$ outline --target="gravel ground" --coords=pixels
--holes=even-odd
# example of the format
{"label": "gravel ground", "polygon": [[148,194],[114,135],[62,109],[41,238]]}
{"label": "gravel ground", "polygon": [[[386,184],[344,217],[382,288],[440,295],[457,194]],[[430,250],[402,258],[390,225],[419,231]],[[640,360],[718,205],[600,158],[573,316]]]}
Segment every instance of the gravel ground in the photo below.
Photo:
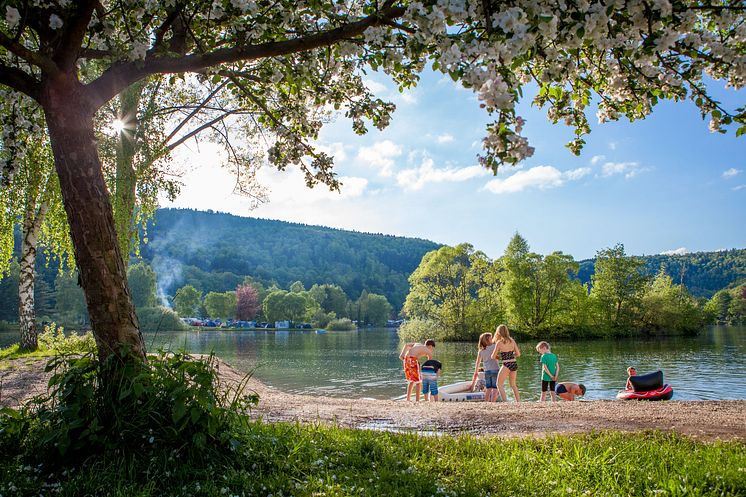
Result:
{"label": "gravel ground", "polygon": [[[607,430],[632,431],[659,430],[673,432],[704,440],[746,440],[746,401],[671,401],[665,402],[591,401],[548,403],[437,403],[352,399],[286,394],[251,378],[245,388],[260,395],[260,400],[254,414],[266,421],[291,421],[332,424],[363,429],[455,434],[460,433],[505,436],[537,436]],[[12,406],[45,390],[49,375],[43,371],[45,360],[17,360],[0,363],[0,407]],[[220,377],[229,385],[236,385],[245,375],[221,361],[219,365]]]}

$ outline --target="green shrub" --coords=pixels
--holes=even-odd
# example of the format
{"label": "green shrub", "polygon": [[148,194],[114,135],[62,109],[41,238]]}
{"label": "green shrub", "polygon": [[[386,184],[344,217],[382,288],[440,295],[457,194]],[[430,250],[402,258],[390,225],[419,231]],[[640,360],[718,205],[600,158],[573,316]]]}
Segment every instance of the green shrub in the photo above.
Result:
{"label": "green shrub", "polygon": [[57,356],[48,363],[47,370],[53,372],[48,393],[36,398],[19,410],[3,409],[0,413],[0,453],[7,451],[20,452],[30,460],[52,466],[74,466],[93,456],[111,452],[126,457],[162,453],[202,460],[214,460],[228,456],[238,443],[234,440],[249,422],[248,411],[257,401],[257,395],[242,395],[245,381],[231,388],[223,388],[218,382],[216,362],[213,356],[203,360],[197,360],[185,354],[161,354],[145,362],[135,359],[125,362],[113,355],[102,363],[91,353],[80,356]]}
{"label": "green shrub", "polygon": [[404,321],[399,328],[398,333],[401,340],[408,342],[421,342],[427,339],[431,338],[437,341],[444,341],[450,338],[446,329],[440,326],[434,320],[416,319]]}
{"label": "green shrub", "polygon": [[355,330],[357,327],[350,319],[346,318],[342,318],[340,319],[334,319],[329,322],[326,328],[329,330],[338,331],[342,331]]}
{"label": "green shrub", "polygon": [[181,331],[189,328],[184,324],[176,313],[172,310],[162,306],[148,307],[136,309],[141,331]]}
{"label": "green shrub", "polygon": [[44,329],[38,336],[38,345],[40,350],[54,352],[60,354],[79,354],[92,353],[96,351],[96,346],[95,339],[90,331],[81,335],[73,332],[66,335],[62,326],[58,326],[53,322],[44,327]]}

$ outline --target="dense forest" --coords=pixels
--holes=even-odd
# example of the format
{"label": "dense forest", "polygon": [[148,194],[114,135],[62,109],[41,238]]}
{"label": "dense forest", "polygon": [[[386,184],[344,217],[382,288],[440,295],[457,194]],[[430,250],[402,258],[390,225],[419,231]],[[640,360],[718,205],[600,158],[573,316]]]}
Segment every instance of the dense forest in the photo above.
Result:
{"label": "dense forest", "polygon": [[[323,284],[339,286],[352,302],[357,301],[364,292],[383,295],[398,313],[410,289],[409,278],[427,253],[442,246],[426,240],[349,231],[277,221],[238,217],[227,214],[189,210],[161,209],[143,234],[140,256],[156,271],[160,303],[171,302],[178,289],[190,284],[203,295],[234,291],[249,277],[263,287],[287,288],[298,280],[307,288]],[[746,249],[715,252],[702,252],[683,255],[658,255],[638,257],[643,275],[653,279],[662,268],[674,283],[680,283],[683,269],[683,283],[693,297],[709,298],[723,288],[734,287],[746,278]],[[42,248],[37,259],[36,308],[39,318],[69,313],[79,316],[85,314],[82,293],[73,274],[58,274],[57,260],[47,257]],[[18,318],[17,276],[18,264],[12,263],[9,271],[0,281],[0,320],[16,322]],[[570,275],[589,285],[594,274],[595,259],[577,261],[578,271]],[[20,237],[16,235],[16,259],[20,249]],[[721,317],[720,321],[734,322],[738,319]]]}
{"label": "dense forest", "polygon": [[247,275],[267,286],[274,284],[284,288],[298,280],[308,288],[317,283],[327,283],[340,286],[350,297],[356,298],[364,291],[384,295],[397,310],[401,307],[409,290],[408,277],[417,266],[424,254],[440,246],[428,240],[356,232],[270,220],[240,217],[228,214],[190,210],[160,209],[147,232],[148,243],[142,246],[141,255],[155,270],[159,277],[159,290],[169,295],[188,282],[203,293],[233,290]]}
{"label": "dense forest", "polygon": [[[655,276],[662,267],[668,276],[678,283],[682,282],[693,296],[710,298],[718,291],[741,280],[746,278],[746,249],[732,249],[722,251],[700,252],[678,255],[656,255],[638,256],[644,263],[644,273],[648,276]],[[582,283],[590,283],[594,270],[595,259],[579,261],[578,277]]]}

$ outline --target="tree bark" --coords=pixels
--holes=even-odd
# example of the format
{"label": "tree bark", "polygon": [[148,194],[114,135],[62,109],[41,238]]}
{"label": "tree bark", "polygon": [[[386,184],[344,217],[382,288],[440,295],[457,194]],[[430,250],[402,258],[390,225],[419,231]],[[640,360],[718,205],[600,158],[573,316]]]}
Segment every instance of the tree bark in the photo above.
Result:
{"label": "tree bark", "polygon": [[19,299],[19,319],[21,339],[21,348],[25,350],[35,350],[37,346],[37,332],[35,320],[35,302],[34,298],[36,254],[39,234],[43,220],[49,205],[48,201],[43,201],[37,212],[34,203],[29,200],[24,213],[18,293]]}
{"label": "tree bark", "polygon": [[145,348],[134,307],[131,301],[125,268],[119,248],[109,194],[106,187],[94,135],[93,120],[94,108],[73,73],[45,82],[42,98],[62,194],[67,215],[76,259],[100,358],[105,359],[114,354],[124,360],[131,356],[145,357]]}
{"label": "tree bark", "polygon": [[125,89],[119,96],[119,108],[120,118],[126,126],[119,132],[116,156],[116,183],[113,202],[114,216],[119,244],[125,268],[128,264],[134,236],[134,214],[136,197],[137,174],[134,166],[134,162],[137,151],[136,139],[137,139],[138,124],[137,114],[144,82],[140,81]]}

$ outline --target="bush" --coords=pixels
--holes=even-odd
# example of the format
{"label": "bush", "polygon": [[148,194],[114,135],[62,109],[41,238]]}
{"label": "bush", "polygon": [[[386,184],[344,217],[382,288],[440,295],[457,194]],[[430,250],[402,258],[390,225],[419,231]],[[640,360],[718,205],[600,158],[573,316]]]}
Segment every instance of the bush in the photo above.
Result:
{"label": "bush", "polygon": [[346,318],[342,318],[340,319],[335,319],[330,321],[327,326],[327,330],[339,331],[343,331],[354,330],[358,328],[350,319]]}
{"label": "bush", "polygon": [[38,336],[38,346],[40,350],[53,352],[64,355],[67,354],[77,354],[94,353],[96,349],[95,339],[90,331],[81,335],[73,332],[66,335],[62,326],[58,326],[53,322],[44,327],[44,329]]}
{"label": "bush", "polygon": [[141,331],[181,331],[189,329],[174,311],[168,308],[160,306],[148,307],[137,309],[137,314]]}
{"label": "bush", "polygon": [[246,379],[229,390],[218,384],[217,365],[213,356],[203,360],[197,360],[185,354],[161,354],[144,362],[136,358],[122,364],[121,359],[113,355],[103,363],[90,353],[82,356],[57,356],[47,364],[47,370],[54,371],[47,394],[36,398],[19,410],[3,409],[0,413],[0,453],[21,452],[30,460],[55,466],[74,466],[96,455],[113,452],[123,457],[167,453],[176,459],[182,456],[207,461],[227,457],[236,445],[235,439],[249,422],[248,411],[257,401],[257,395],[241,395]]}
{"label": "bush", "polygon": [[449,339],[448,333],[446,329],[440,326],[433,320],[418,319],[406,320],[399,328],[398,332],[400,339],[407,342],[421,342],[427,339],[431,338],[437,341],[444,341]]}

